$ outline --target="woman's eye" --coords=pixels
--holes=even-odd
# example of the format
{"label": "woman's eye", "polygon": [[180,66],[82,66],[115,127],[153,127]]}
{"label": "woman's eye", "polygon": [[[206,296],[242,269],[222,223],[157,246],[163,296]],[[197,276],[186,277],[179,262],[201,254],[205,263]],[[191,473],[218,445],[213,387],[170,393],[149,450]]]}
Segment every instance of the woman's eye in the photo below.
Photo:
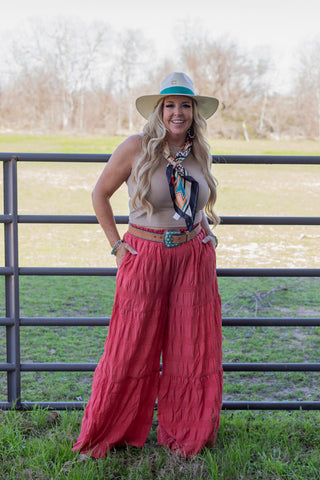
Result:
{"label": "woman's eye", "polygon": [[[189,104],[185,104],[181,106],[183,107],[182,108],[190,109],[191,107],[191,105]],[[165,108],[170,108],[174,107],[174,104],[169,104],[165,105]]]}

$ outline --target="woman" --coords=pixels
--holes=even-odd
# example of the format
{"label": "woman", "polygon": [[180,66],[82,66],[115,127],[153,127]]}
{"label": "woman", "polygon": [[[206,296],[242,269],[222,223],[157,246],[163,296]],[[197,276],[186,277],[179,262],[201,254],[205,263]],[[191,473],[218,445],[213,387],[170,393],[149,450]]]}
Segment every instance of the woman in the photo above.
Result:
{"label": "woman", "polygon": [[[80,435],[73,449],[99,457],[104,456],[112,447],[128,444],[140,447],[144,445],[151,427],[156,399],[158,399],[158,444],[169,447],[185,458],[195,455],[206,445],[212,445],[216,438],[220,416],[222,393],[221,312],[215,267],[215,248],[218,240],[211,232],[205,212],[216,225],[219,220],[212,208],[217,195],[215,181],[210,172],[211,158],[203,133],[207,119],[216,111],[219,102],[214,98],[195,95],[192,81],[184,73],[173,73],[162,82],[160,94],[140,97],[136,102],[137,109],[148,121],[142,134],[129,137],[115,150],[98,181],[93,193],[93,204],[98,220],[111,244],[118,268],[116,293],[109,331],[103,355],[94,374],[91,397],[85,411]],[[130,199],[129,227],[122,240],[117,229],[109,199],[123,183],[127,182]],[[161,355],[163,365],[161,375],[159,369]]]}

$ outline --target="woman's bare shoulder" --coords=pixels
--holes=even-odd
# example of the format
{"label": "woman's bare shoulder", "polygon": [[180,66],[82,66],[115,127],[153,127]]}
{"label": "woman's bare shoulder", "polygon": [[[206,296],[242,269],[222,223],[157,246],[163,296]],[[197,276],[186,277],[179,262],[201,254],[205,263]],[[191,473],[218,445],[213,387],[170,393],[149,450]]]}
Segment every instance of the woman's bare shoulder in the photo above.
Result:
{"label": "woman's bare shoulder", "polygon": [[110,166],[115,165],[120,165],[124,169],[128,171],[132,168],[137,159],[140,157],[142,148],[142,140],[140,135],[134,135],[129,137],[120,144],[115,150],[111,156],[109,163]]}
{"label": "woman's bare shoulder", "polygon": [[137,134],[138,135],[133,135],[129,137],[125,140],[119,145],[118,149],[120,149],[123,151],[130,152],[132,156],[133,155],[138,155],[141,153],[142,145],[142,136]]}

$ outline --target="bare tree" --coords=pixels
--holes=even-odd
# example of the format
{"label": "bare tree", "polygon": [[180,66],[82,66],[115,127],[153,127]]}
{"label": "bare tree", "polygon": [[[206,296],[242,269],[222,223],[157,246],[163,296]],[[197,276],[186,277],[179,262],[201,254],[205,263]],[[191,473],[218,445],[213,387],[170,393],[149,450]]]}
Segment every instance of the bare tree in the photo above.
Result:
{"label": "bare tree", "polygon": [[301,127],[304,131],[305,135],[312,137],[320,138],[320,37],[314,39],[312,42],[304,44],[301,48],[299,59],[299,64],[297,70],[297,77],[295,93],[296,93],[296,99],[297,115],[301,122]]}
{"label": "bare tree", "polygon": [[[109,27],[104,24],[93,24],[88,27],[78,21],[72,22],[59,18],[45,25],[38,22],[32,23],[31,28],[19,42],[15,39],[11,48],[10,60],[14,59],[16,82],[22,96],[21,101],[28,104],[28,98],[31,109],[41,108],[37,114],[42,116],[46,108],[46,104],[37,105],[39,82],[46,91],[46,96],[47,106],[55,102],[58,107],[55,127],[65,128],[72,127],[83,127],[83,107],[78,110],[79,117],[75,126],[71,124],[74,108],[74,98],[79,97],[79,103],[83,105],[83,96],[85,91],[89,89],[103,62],[106,68],[108,63]],[[30,100],[30,91],[34,94]],[[107,67],[104,74],[108,75]]]}
{"label": "bare tree", "polygon": [[186,37],[181,50],[182,59],[195,82],[203,94],[215,95],[220,99],[219,120],[220,127],[225,131],[228,122],[227,134],[232,136],[239,134],[239,126],[242,125],[244,135],[248,136],[246,125],[248,121],[255,122],[258,115],[257,104],[263,102],[265,91],[263,79],[269,68],[268,58],[254,58],[247,53],[241,51],[235,42],[225,37],[214,40],[208,39],[208,34],[204,33]]}
{"label": "bare tree", "polygon": [[133,29],[127,29],[119,34],[117,41],[117,46],[115,54],[114,63],[112,68],[114,81],[113,83],[112,92],[118,100],[118,132],[133,132],[135,111],[134,110],[134,103],[135,93],[138,86],[146,80],[150,81],[150,77],[152,61],[152,57],[155,53],[155,49],[153,43],[146,39],[140,31]]}

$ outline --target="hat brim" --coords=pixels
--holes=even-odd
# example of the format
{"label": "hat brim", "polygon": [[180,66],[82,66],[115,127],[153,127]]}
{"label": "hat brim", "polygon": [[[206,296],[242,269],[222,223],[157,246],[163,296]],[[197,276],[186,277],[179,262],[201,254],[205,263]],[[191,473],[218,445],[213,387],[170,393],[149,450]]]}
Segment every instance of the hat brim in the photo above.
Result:
{"label": "hat brim", "polygon": [[[218,99],[211,97],[197,95],[177,94],[172,94],[175,95],[184,96],[192,98],[196,101],[198,110],[201,115],[206,119],[210,118],[216,111],[218,107],[219,103]],[[159,94],[157,95],[147,95],[137,98],[136,103],[136,107],[139,113],[147,120],[151,114],[161,98],[171,96],[167,94]]]}

